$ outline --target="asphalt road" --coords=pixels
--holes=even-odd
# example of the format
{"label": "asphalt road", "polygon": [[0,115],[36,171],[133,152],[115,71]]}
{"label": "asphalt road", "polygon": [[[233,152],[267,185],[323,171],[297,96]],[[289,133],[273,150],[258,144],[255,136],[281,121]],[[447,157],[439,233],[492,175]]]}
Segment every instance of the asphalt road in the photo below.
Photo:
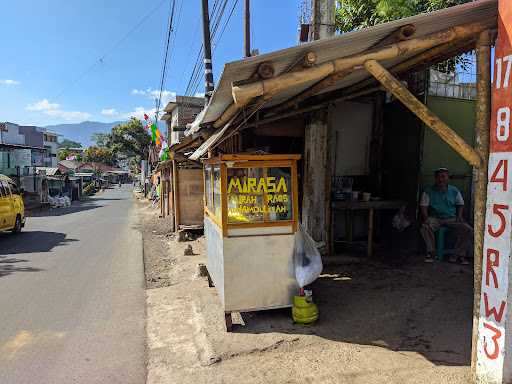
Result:
{"label": "asphalt road", "polygon": [[20,235],[0,233],[0,384],[121,383],[144,383],[146,378],[145,347],[145,301],[141,234],[138,230],[131,189],[127,186],[108,190],[86,202],[72,207],[57,209],[28,218],[26,227]]}

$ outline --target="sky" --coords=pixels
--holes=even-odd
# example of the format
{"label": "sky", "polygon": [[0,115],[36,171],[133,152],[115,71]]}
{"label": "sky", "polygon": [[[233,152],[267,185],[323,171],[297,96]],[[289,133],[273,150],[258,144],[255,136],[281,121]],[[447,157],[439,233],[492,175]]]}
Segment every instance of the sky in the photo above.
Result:
{"label": "sky", "polygon": [[[154,112],[154,98],[160,88],[160,80],[171,0],[0,0],[0,12],[3,16],[0,25],[0,120],[27,125],[45,126],[54,124],[80,122],[86,120],[107,122],[124,120],[132,116],[141,118],[144,112]],[[163,95],[163,105],[175,95],[184,93],[202,41],[201,17],[201,0],[176,0],[174,39],[170,49],[170,58]],[[264,53],[296,45],[301,0],[251,0],[252,47]],[[234,13],[222,37],[214,48],[213,58],[215,82],[219,79],[224,63],[243,58],[243,0],[238,0]],[[225,13],[226,17],[236,0],[229,0]],[[198,92],[204,92],[202,74]],[[209,0],[212,8],[216,0]]]}

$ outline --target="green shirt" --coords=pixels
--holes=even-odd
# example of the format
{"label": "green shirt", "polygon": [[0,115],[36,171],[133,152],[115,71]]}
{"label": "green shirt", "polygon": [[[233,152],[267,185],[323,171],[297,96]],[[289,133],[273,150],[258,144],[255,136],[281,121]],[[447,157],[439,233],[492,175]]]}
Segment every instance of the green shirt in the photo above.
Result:
{"label": "green shirt", "polygon": [[440,190],[435,186],[426,188],[421,197],[420,206],[427,207],[429,208],[429,214],[436,218],[442,219],[455,218],[457,213],[456,206],[464,206],[464,201],[460,192],[455,186],[449,185],[445,191]]}

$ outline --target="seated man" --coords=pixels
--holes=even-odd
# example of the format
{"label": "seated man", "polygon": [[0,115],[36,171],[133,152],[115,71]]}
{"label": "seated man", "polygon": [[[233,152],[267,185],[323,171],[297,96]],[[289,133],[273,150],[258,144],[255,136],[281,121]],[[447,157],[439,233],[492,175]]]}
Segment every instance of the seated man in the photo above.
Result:
{"label": "seated man", "polygon": [[443,226],[453,230],[456,236],[456,244],[455,255],[450,256],[450,262],[459,261],[466,266],[468,262],[466,255],[469,245],[472,244],[473,228],[463,221],[463,216],[464,200],[459,190],[454,186],[448,184],[449,180],[449,171],[445,168],[439,168],[435,173],[435,184],[424,191],[421,197],[420,206],[423,223],[420,230],[422,236],[425,242],[427,250],[425,261],[430,263],[434,261],[435,253],[435,239],[434,232]]}

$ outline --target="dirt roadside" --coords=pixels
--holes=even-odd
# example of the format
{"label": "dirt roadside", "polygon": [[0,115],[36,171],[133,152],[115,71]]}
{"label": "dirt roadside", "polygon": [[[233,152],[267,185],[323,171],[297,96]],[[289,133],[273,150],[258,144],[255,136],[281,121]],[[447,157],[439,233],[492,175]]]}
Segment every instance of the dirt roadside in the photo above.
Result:
{"label": "dirt roadside", "polygon": [[[470,340],[471,315],[465,311],[471,307],[471,297],[459,299],[471,285],[471,275],[456,266],[437,265],[427,271],[424,266],[401,269],[369,266],[362,270],[357,266],[328,267],[315,288],[321,315],[319,323],[312,327],[300,327],[292,323],[289,309],[248,314],[233,320],[239,324],[232,333],[225,333],[223,312],[214,288],[209,288],[206,279],[198,276],[198,263],[205,263],[205,246],[203,237],[187,242],[178,242],[166,232],[167,224],[147,202],[138,201],[137,205],[143,233],[147,288],[148,384],[180,383],[380,383],[447,383],[460,384],[469,382],[468,358],[471,346],[459,346],[461,340]],[[190,244],[195,255],[185,257],[184,250]],[[453,287],[456,280],[454,294],[446,294],[446,288]]]}

